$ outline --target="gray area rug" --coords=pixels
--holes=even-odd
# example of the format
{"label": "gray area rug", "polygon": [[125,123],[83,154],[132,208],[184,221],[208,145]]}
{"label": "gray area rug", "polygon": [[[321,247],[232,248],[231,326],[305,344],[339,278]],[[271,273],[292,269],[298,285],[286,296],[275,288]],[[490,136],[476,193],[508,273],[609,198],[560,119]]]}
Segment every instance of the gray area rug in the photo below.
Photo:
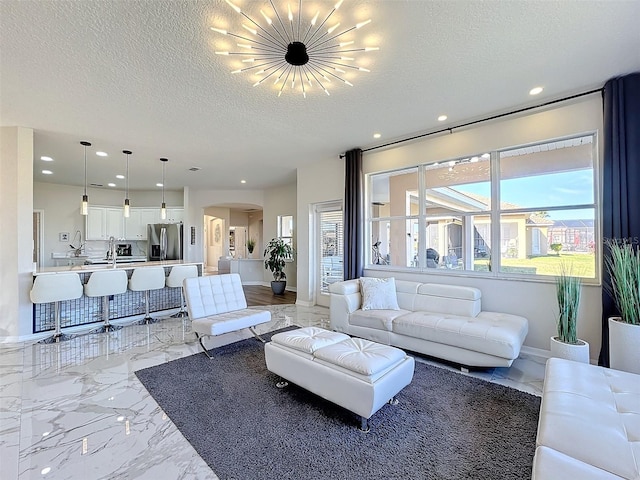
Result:
{"label": "gray area rug", "polygon": [[201,353],[135,372],[138,378],[204,460],[222,480],[306,479],[530,479],[540,401],[536,396],[417,362],[413,382],[398,395],[399,405],[386,405],[370,419],[371,432],[365,434],[357,428],[358,418],[353,414],[293,385],[281,390],[275,387],[278,377],[265,370],[263,345],[253,338],[212,350],[215,359],[211,360]]}

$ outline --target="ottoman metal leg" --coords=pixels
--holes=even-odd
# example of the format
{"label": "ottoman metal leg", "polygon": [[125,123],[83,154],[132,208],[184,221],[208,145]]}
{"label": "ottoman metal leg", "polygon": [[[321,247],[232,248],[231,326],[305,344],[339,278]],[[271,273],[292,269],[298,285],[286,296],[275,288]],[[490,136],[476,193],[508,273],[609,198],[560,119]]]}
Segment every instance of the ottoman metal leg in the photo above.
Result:
{"label": "ottoman metal leg", "polygon": [[360,417],[361,422],[360,429],[362,432],[367,433],[370,431],[369,422],[368,424],[368,419],[364,417]]}

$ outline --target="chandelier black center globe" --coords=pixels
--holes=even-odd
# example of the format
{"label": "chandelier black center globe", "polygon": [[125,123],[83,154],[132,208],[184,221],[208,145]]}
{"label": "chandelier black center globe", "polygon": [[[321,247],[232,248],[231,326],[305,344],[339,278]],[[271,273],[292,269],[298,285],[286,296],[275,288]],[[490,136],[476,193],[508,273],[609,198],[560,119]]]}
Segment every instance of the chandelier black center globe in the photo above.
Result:
{"label": "chandelier black center globe", "polygon": [[300,66],[304,65],[309,62],[309,57],[307,53],[307,49],[305,44],[301,42],[295,41],[288,44],[287,51],[285,55],[285,60],[290,64],[296,66]]}

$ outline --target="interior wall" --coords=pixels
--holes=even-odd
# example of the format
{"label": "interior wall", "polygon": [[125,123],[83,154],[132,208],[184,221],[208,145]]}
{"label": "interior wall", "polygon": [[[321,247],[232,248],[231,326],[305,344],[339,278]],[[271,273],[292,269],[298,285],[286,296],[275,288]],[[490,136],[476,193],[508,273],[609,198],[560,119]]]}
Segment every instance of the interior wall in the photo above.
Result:
{"label": "interior wall", "polygon": [[249,258],[263,258],[264,245],[263,240],[263,211],[255,211],[248,213],[248,238],[255,240],[255,245],[253,253],[249,254]]}
{"label": "interior wall", "polygon": [[313,223],[312,206],[316,203],[332,201],[344,201],[344,186],[345,166],[344,162],[336,153],[334,157],[309,165],[298,168],[297,177],[297,212],[296,216],[297,254],[298,269],[297,274],[297,303],[304,305],[315,305],[315,296],[314,285],[309,275],[315,275],[314,255],[311,249],[313,242],[312,237],[315,233]]}
{"label": "interior wall", "polygon": [[0,342],[18,340],[32,333],[32,305],[28,296],[33,283],[32,273],[33,269],[32,253],[33,245],[32,225],[33,205],[33,129],[19,127],[0,127],[0,221],[4,232],[0,237],[0,319]]}
{"label": "interior wall", "polygon": [[[195,189],[185,186],[184,193],[184,207],[185,213],[184,220],[186,236],[185,247],[185,260],[196,262],[203,262],[204,254],[203,218],[205,213],[217,217],[216,210],[210,210],[212,205],[233,204],[250,204],[260,206],[264,206],[264,194],[262,190],[227,190]],[[192,244],[190,233],[192,226],[195,231]]]}
{"label": "interior wall", "polygon": [[[519,117],[507,117],[501,120],[483,123],[475,127],[400,144],[392,148],[364,153],[363,170],[368,173],[412,166],[422,162],[437,161],[464,156],[502,147],[516,146],[559,137],[591,132],[602,133],[602,105],[599,95],[593,95]],[[469,275],[415,273],[366,270],[365,275],[385,276],[458,285],[470,285],[481,289],[483,297],[483,309],[522,315],[529,319],[529,334],[524,342],[526,346],[549,351],[549,338],[556,333],[554,282],[534,279],[520,280],[480,278]],[[310,245],[309,233],[312,229],[309,212],[310,204],[344,198],[344,163],[335,159],[327,159],[315,165],[298,168],[298,239],[300,244]],[[591,359],[598,357],[600,341],[601,289],[599,285],[583,286],[579,325],[579,336],[591,344]],[[300,249],[298,256],[298,300],[302,303],[313,302],[312,286],[305,283],[313,266],[306,249]],[[602,158],[602,139],[599,138],[599,157]]]}
{"label": "interior wall", "polygon": [[[81,233],[83,243],[86,238],[86,218],[80,214],[80,202],[83,192],[83,187],[37,182],[33,182],[33,208],[43,210],[43,243],[42,247],[44,267],[54,266],[54,262],[51,257],[51,253],[66,253],[71,250],[69,246],[73,242],[77,231]],[[88,193],[90,205],[111,206],[121,207],[125,192],[114,190],[106,189],[88,188]],[[156,207],[160,208],[158,192],[154,191],[129,191],[132,207]],[[169,207],[183,207],[183,193],[177,191],[165,192],[165,201]],[[60,241],[59,235],[63,232],[69,233],[69,241]]]}
{"label": "interior wall", "polygon": [[[293,239],[295,253],[293,262],[287,262],[284,272],[286,274],[287,286],[287,290],[292,290],[297,291],[298,271],[297,272],[298,256],[301,252],[308,250],[307,243],[299,242],[298,233],[299,229],[298,224],[297,201],[297,184],[295,182],[290,184],[265,190],[265,201],[263,211],[263,231],[265,245],[273,238],[277,237],[277,222],[278,216],[291,215],[294,217]],[[264,276],[264,281],[268,283],[272,281],[273,277],[270,271],[265,269]]]}

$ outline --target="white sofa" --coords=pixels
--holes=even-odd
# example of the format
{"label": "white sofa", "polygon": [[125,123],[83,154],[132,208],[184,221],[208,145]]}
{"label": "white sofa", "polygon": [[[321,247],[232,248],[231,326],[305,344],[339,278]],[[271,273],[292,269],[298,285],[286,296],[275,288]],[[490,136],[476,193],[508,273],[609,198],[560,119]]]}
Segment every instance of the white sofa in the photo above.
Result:
{"label": "white sofa", "polygon": [[528,331],[528,322],[526,318],[504,313],[481,311],[481,292],[477,288],[397,280],[395,282],[399,310],[361,310],[362,301],[359,280],[349,280],[330,284],[330,323],[333,330],[372,340],[376,342],[399,347],[466,366],[481,367],[508,367],[517,358]]}
{"label": "white sofa", "polygon": [[532,480],[570,479],[575,480],[640,480],[640,375],[552,357],[547,361],[536,443]]}

